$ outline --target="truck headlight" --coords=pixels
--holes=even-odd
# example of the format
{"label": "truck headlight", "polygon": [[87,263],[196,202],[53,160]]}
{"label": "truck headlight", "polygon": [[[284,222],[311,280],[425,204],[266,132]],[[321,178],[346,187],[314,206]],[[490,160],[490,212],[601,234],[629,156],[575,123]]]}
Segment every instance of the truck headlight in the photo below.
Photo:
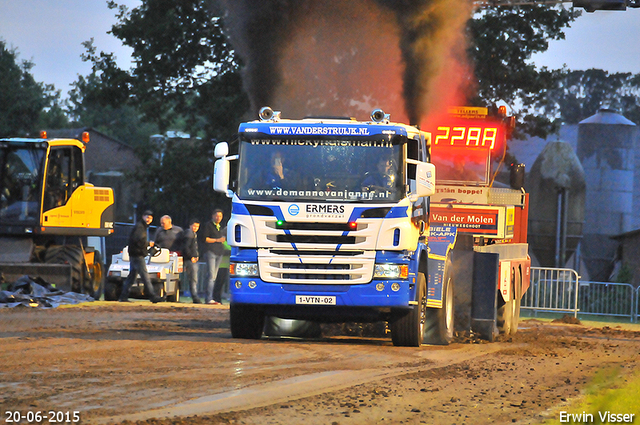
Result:
{"label": "truck headlight", "polygon": [[230,263],[230,275],[237,276],[258,276],[258,267],[257,263]]}
{"label": "truck headlight", "polygon": [[374,268],[374,278],[395,279],[406,279],[408,276],[408,265],[400,264],[376,264]]}

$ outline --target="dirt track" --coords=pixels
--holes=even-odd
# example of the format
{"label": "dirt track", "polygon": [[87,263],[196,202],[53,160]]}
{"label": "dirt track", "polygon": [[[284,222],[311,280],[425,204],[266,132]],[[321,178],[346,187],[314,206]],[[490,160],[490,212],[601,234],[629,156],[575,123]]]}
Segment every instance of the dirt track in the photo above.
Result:
{"label": "dirt track", "polygon": [[52,310],[0,309],[0,406],[6,423],[7,411],[80,411],[81,423],[200,424],[234,423],[255,424],[315,424],[406,423],[451,424],[540,423],[549,417],[557,418],[557,410],[579,395],[596,370],[605,367],[620,367],[623,376],[639,366],[640,332],[617,329],[526,321],[515,338],[490,344],[461,341],[446,347],[394,348],[389,339],[336,336],[311,341],[267,339],[252,341],[232,340],[228,328],[228,307],[138,303],[124,304],[100,302]]}

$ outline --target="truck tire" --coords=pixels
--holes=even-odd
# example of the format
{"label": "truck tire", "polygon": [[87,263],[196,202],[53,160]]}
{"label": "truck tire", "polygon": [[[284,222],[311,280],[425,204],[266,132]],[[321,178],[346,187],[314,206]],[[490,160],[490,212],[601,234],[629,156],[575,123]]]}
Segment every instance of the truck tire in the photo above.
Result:
{"label": "truck tire", "polygon": [[83,291],[84,275],[84,255],[81,247],[74,245],[55,245],[48,248],[45,253],[45,263],[54,264],[71,264],[71,292],[82,293]]}
{"label": "truck tire", "polygon": [[117,281],[112,280],[108,280],[105,285],[104,292],[104,297],[105,301],[118,301],[122,290],[122,283]]}
{"label": "truck tire", "polygon": [[427,307],[426,312],[423,341],[425,344],[440,345],[448,345],[453,338],[454,332],[454,284],[447,270],[443,280],[443,294],[442,299],[443,303],[442,308],[433,308]]}
{"label": "truck tire", "polygon": [[265,322],[265,316],[263,311],[258,307],[251,305],[231,303],[230,306],[230,324],[232,336],[234,338],[249,339],[260,339],[262,335]]}
{"label": "truck tire", "polygon": [[89,267],[88,277],[85,269],[83,274],[85,278],[83,286],[87,294],[96,300],[99,300],[102,295],[104,287],[104,268],[101,256],[99,252],[95,250],[94,255],[94,261],[93,265]]}
{"label": "truck tire", "polygon": [[424,273],[418,273],[417,282],[417,291],[416,300],[419,304],[409,311],[394,312],[389,324],[392,337],[392,341],[395,346],[405,346],[418,347],[422,344],[423,340],[425,321],[427,308],[426,305],[426,281]]}

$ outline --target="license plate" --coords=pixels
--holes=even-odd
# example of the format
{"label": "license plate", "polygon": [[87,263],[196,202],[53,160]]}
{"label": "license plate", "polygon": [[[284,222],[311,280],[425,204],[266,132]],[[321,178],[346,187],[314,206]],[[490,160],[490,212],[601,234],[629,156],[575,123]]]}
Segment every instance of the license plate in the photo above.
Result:
{"label": "license plate", "polygon": [[317,305],[336,305],[336,296],[316,296],[300,295],[296,295],[296,304]]}

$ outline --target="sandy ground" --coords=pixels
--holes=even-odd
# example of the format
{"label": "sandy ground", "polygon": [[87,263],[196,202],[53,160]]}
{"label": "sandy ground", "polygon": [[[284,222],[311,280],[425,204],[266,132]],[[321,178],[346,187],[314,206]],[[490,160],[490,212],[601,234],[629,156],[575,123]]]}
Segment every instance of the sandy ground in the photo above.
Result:
{"label": "sandy ground", "polygon": [[82,424],[364,424],[475,424],[540,423],[554,417],[574,399],[580,397],[596,371],[608,367],[619,368],[621,383],[639,364],[640,332],[614,326],[595,327],[576,324],[524,321],[517,336],[491,343],[461,339],[448,347],[424,346],[420,348],[393,347],[389,338],[360,337],[336,335],[315,340],[267,339],[256,341],[231,339],[229,330],[228,307],[185,304],[153,304],[144,301],[126,304],[99,302],[48,310],[22,308],[0,309],[0,404],[5,424],[13,412],[43,412],[43,423],[54,423],[52,412],[78,412]]}

